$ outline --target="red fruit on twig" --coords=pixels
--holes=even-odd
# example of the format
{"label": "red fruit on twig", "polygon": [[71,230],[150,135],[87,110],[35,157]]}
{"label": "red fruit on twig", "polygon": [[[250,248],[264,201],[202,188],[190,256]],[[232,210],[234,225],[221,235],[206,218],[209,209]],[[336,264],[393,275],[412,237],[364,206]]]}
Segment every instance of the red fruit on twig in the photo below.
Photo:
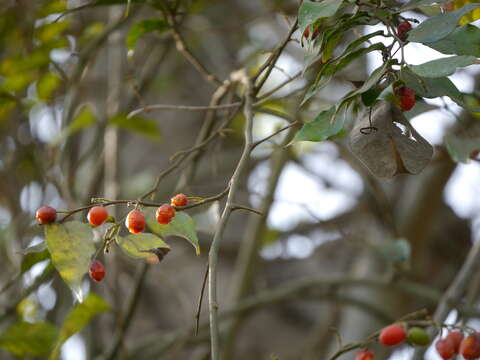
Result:
{"label": "red fruit on twig", "polygon": [[181,206],[186,206],[188,203],[188,199],[186,195],[182,193],[180,193],[171,198],[171,205],[174,206],[178,207]]}
{"label": "red fruit on twig", "polygon": [[412,26],[409,21],[402,21],[397,27],[397,36],[403,41],[405,41],[407,38],[407,33],[411,30]]}
{"label": "red fruit on twig", "polygon": [[104,265],[100,262],[96,260],[90,264],[89,273],[90,278],[95,281],[98,282],[102,281],[105,275],[105,269]]}
{"label": "red fruit on twig", "polygon": [[355,360],[373,360],[374,358],[374,353],[371,351],[367,349],[365,349],[358,352],[357,353],[355,357]]}
{"label": "red fruit on twig", "polygon": [[455,355],[456,355],[455,347],[455,343],[452,339],[446,338],[442,339],[441,339],[436,342],[435,347],[438,353],[442,359],[446,360],[450,359]]}
{"label": "red fruit on twig", "polygon": [[93,226],[99,226],[103,224],[106,220],[108,217],[108,212],[105,207],[101,206],[93,206],[89,211],[87,217],[89,223]]}
{"label": "red fruit on twig", "polygon": [[379,338],[380,343],[386,346],[395,346],[400,344],[404,342],[406,338],[406,334],[405,329],[401,326],[397,324],[393,324],[384,328],[380,333]]}
{"label": "red fruit on twig", "polygon": [[164,204],[157,209],[156,214],[156,218],[157,222],[163,225],[164,225],[168,224],[175,215],[176,213],[175,209],[171,206],[167,204]]}
{"label": "red fruit on twig", "polygon": [[480,357],[480,333],[475,333],[475,334],[465,337],[461,342],[459,351],[462,356],[467,360],[471,359],[475,359],[479,357]]}
{"label": "red fruit on twig", "polygon": [[411,110],[414,106],[416,102],[415,93],[413,90],[407,87],[401,87],[395,91],[396,96],[399,98],[400,104],[400,109],[403,111],[407,111]]}
{"label": "red fruit on twig", "polygon": [[41,206],[36,212],[36,219],[38,223],[44,225],[53,223],[56,219],[57,214],[56,210],[52,207],[48,206]]}
{"label": "red fruit on twig", "polygon": [[132,210],[127,216],[125,220],[125,225],[132,234],[137,234],[142,233],[145,229],[145,216],[138,210]]}

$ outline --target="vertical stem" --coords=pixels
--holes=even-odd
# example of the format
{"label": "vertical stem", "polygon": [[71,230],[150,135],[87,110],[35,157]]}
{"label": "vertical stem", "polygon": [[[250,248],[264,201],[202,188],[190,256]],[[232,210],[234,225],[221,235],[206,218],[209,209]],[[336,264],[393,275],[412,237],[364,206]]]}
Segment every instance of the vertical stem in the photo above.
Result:
{"label": "vertical stem", "polygon": [[247,77],[246,73],[243,69],[240,75],[240,81],[246,85],[246,90],[244,112],[246,120],[245,129],[245,142],[243,151],[239,161],[230,181],[230,188],[228,194],[226,203],[213,239],[209,253],[209,264],[210,268],[208,282],[209,306],[210,333],[211,339],[211,360],[219,360],[220,345],[220,341],[218,321],[217,275],[217,269],[218,255],[220,243],[223,233],[234,204],[234,198],[238,189],[241,175],[246,166],[252,146],[253,110],[254,97],[252,81]]}

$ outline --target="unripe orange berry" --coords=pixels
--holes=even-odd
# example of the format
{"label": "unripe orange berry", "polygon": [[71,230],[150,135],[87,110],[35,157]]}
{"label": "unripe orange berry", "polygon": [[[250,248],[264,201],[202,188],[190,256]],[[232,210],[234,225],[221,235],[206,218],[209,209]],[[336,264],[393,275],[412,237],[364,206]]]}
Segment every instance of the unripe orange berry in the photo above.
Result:
{"label": "unripe orange berry", "polygon": [[108,217],[108,212],[105,207],[101,206],[93,206],[89,211],[87,217],[89,223],[93,226],[99,226],[103,224],[106,220]]}
{"label": "unripe orange berry", "polygon": [[357,353],[355,357],[355,360],[373,360],[374,358],[374,353],[371,351],[367,349],[365,349],[358,352]]}
{"label": "unripe orange berry", "polygon": [[44,225],[53,223],[56,219],[57,214],[56,210],[52,207],[48,206],[41,206],[36,212],[36,219],[38,223]]}
{"label": "unripe orange berry", "polygon": [[464,358],[468,360],[471,359],[475,359],[479,357],[480,357],[480,333],[475,333],[475,334],[468,336],[462,340],[461,344],[460,345],[460,353]]}
{"label": "unripe orange berry", "polygon": [[400,344],[404,342],[406,338],[406,334],[405,329],[401,326],[397,324],[393,324],[386,327],[380,332],[379,339],[380,343],[386,346],[395,346]]}
{"label": "unripe orange berry", "polygon": [[188,199],[186,195],[182,193],[180,193],[171,198],[171,205],[176,207],[185,206],[188,204]]}
{"label": "unripe orange berry", "polygon": [[90,278],[98,282],[102,281],[105,275],[105,269],[104,265],[100,262],[96,260],[90,264],[89,273]]}
{"label": "unripe orange berry", "polygon": [[125,221],[125,225],[132,234],[137,234],[142,233],[145,229],[145,217],[141,211],[137,210],[131,210],[127,216]]}
{"label": "unripe orange berry", "polygon": [[163,225],[164,225],[168,224],[175,215],[176,213],[175,209],[171,206],[167,204],[164,204],[157,209],[156,214],[156,218],[157,222]]}

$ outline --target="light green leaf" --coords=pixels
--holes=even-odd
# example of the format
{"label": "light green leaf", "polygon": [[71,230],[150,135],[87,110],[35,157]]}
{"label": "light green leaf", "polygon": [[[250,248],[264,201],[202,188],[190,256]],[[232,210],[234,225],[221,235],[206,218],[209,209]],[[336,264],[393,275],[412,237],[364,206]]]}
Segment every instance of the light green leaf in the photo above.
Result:
{"label": "light green leaf", "polygon": [[446,54],[467,55],[471,55],[476,57],[480,57],[480,30],[478,27],[471,25],[466,25],[456,29],[446,37],[438,41],[431,43],[427,43],[426,45],[442,53]]}
{"label": "light green leaf", "polygon": [[83,295],[81,289],[81,281],[83,276],[87,273],[92,257],[95,252],[95,247],[93,241],[93,233],[91,227],[85,223],[77,221],[73,221],[62,224],[45,225],[45,231],[46,243],[54,266],[60,274],[62,278],[72,290],[79,301],[83,301]]}
{"label": "light green leaf", "polygon": [[135,47],[138,40],[144,35],[150,32],[156,31],[160,33],[164,32],[169,29],[168,23],[164,19],[155,18],[153,19],[148,19],[140,21],[134,24],[130,29],[127,36],[126,41],[127,46],[129,50],[133,50]]}
{"label": "light green leaf", "polygon": [[408,40],[413,42],[426,43],[434,42],[444,38],[452,32],[454,31],[461,17],[476,8],[480,6],[480,4],[469,4],[456,11],[440,14],[432,17],[423,22],[418,26],[408,32]]}
{"label": "light green leaf", "polygon": [[116,239],[117,244],[118,244],[125,254],[133,258],[138,259],[146,258],[152,253],[147,250],[151,250],[160,248],[164,248],[171,249],[161,238],[153,234],[143,233],[142,234],[130,235],[126,237],[122,237],[118,236]]}
{"label": "light green leaf", "polygon": [[477,130],[477,134],[463,134],[463,136],[460,136],[452,134],[448,134],[444,139],[445,145],[450,156],[455,162],[459,162],[466,163],[468,162],[472,153],[476,151],[480,150],[480,131]]}
{"label": "light green leaf", "polygon": [[184,238],[190,242],[194,247],[198,256],[200,253],[199,241],[196,232],[196,226],[194,221],[187,213],[178,211],[170,223],[166,225],[162,225],[157,222],[152,213],[150,216],[146,216],[148,225],[154,233],[159,235],[164,238],[170,236],[178,236]]}
{"label": "light green leaf", "polygon": [[419,96],[429,98],[434,98],[442,96],[447,96],[456,101],[463,101],[463,97],[461,93],[451,81],[447,77],[431,78],[425,78],[417,75],[407,68],[403,68],[400,74],[401,79],[403,80],[406,86],[414,90]]}
{"label": "light green leaf", "polygon": [[420,7],[421,6],[429,5],[435,3],[440,3],[448,1],[446,0],[413,0],[405,4],[401,9],[401,11],[405,11]]}
{"label": "light green leaf", "polygon": [[96,119],[94,114],[88,105],[84,105],[81,109],[75,116],[73,119],[52,142],[54,144],[58,144],[60,143],[70,136],[96,123]]}
{"label": "light green leaf", "polygon": [[0,335],[0,347],[17,356],[22,357],[26,355],[37,356],[39,357],[47,355],[51,350],[57,337],[58,331],[53,325],[47,322],[39,322],[35,323],[23,322],[17,322],[8,328],[4,333]]}
{"label": "light green leaf", "polygon": [[420,76],[428,78],[436,78],[443,77],[451,75],[455,72],[458,67],[465,67],[477,63],[477,58],[473,56],[468,56],[463,55],[459,56],[453,56],[430,61],[426,63],[418,65],[410,65],[409,68],[415,73]]}
{"label": "light green leaf", "polygon": [[334,106],[329,109],[325,111],[323,111],[312,121],[304,124],[302,128],[298,131],[294,138],[292,142],[307,141],[318,142],[326,140],[330,137],[335,135],[339,133],[343,128],[343,117],[336,117],[332,123],[332,119],[336,111],[336,107]]}
{"label": "light green leaf", "polygon": [[37,88],[37,92],[39,99],[46,101],[50,100],[54,91],[61,84],[61,80],[58,76],[51,72],[48,72],[41,77],[36,84]]}
{"label": "light green leaf", "polygon": [[160,138],[160,130],[157,123],[155,121],[136,116],[129,118],[124,114],[118,114],[109,119],[109,124],[116,126],[123,129],[132,131],[144,136],[148,137],[157,142]]}
{"label": "light green leaf", "polygon": [[56,360],[59,355],[61,347],[65,342],[69,338],[76,333],[80,332],[83,328],[89,324],[94,317],[103,312],[110,310],[110,306],[100,297],[94,293],[90,293],[83,303],[78,303],[70,310],[65,319],[56,342],[55,347],[48,360]]}
{"label": "light green leaf", "polygon": [[304,1],[299,9],[298,17],[299,25],[301,33],[302,33],[308,25],[312,24],[318,20],[322,18],[327,18],[333,16],[344,2],[340,0],[325,0],[321,2]]}

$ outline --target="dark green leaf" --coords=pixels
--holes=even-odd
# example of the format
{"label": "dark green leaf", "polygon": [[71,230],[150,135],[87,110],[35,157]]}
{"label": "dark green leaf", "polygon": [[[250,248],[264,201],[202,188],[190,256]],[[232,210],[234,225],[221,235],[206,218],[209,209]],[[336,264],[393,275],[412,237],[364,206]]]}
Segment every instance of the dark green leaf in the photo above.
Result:
{"label": "dark green leaf", "polygon": [[471,55],[476,57],[480,57],[480,30],[478,27],[471,25],[466,25],[456,29],[446,37],[438,41],[431,43],[427,43],[426,45],[436,50],[445,54],[467,55]]}
{"label": "dark green leaf", "polygon": [[170,223],[166,225],[162,225],[157,222],[154,217],[152,212],[150,216],[146,216],[148,226],[150,227],[153,232],[159,235],[164,238],[170,236],[178,236],[184,238],[190,242],[194,247],[198,256],[200,253],[199,241],[196,232],[196,226],[194,221],[187,213],[183,212],[177,212],[175,216]]}
{"label": "dark green leaf", "polygon": [[45,356],[50,352],[57,337],[58,331],[53,325],[47,322],[30,323],[26,322],[18,322],[9,327],[0,337],[0,347],[17,356],[22,357],[26,355],[39,356]]}
{"label": "dark green leaf", "polygon": [[87,273],[92,257],[95,252],[95,247],[93,241],[93,234],[90,226],[85,223],[77,221],[72,221],[61,224],[45,225],[45,231],[46,243],[54,266],[71,289],[79,301],[83,301],[83,295],[81,289],[81,281],[83,276]]}
{"label": "dark green leaf", "polygon": [[459,10],[440,14],[432,17],[423,22],[418,26],[409,31],[408,36],[408,41],[423,43],[429,43],[437,41],[444,38],[452,32],[454,31],[461,17],[476,8],[480,6],[480,4],[467,4]]}
{"label": "dark green leaf", "polygon": [[22,259],[20,270],[20,274],[24,274],[25,272],[29,270],[36,264],[50,258],[50,254],[46,248],[39,252],[32,252],[25,255]]}
{"label": "dark green leaf", "polygon": [[127,256],[137,259],[147,258],[150,254],[149,250],[161,248],[165,248],[170,249],[170,248],[162,239],[157,236],[153,234],[143,233],[144,234],[130,235],[126,237],[122,237],[118,236],[116,239],[117,243]]}
{"label": "dark green leaf", "polygon": [[343,116],[339,116],[332,120],[336,112],[336,107],[334,106],[327,110],[322,112],[312,121],[304,124],[302,128],[298,132],[292,142],[307,141],[318,142],[326,140],[331,137],[339,133],[343,128],[344,120]]}
{"label": "dark green leaf", "polygon": [[148,119],[142,117],[136,116],[129,118],[124,114],[118,114],[113,117],[109,120],[109,124],[116,126],[123,129],[132,131],[144,136],[148,137],[153,140],[158,141],[160,138],[160,131],[158,125],[155,121]]}
{"label": "dark green leaf", "polygon": [[477,58],[473,56],[468,56],[462,55],[460,56],[453,56],[430,61],[426,63],[418,65],[413,65],[409,66],[410,70],[411,70],[418,75],[427,78],[438,78],[447,76],[451,75],[455,72],[458,67],[465,67],[477,63]]}
{"label": "dark green leaf", "polygon": [[74,308],[70,310],[65,319],[61,329],[53,351],[48,360],[56,360],[59,355],[61,347],[66,340],[76,333],[80,332],[85,326],[87,326],[94,317],[103,312],[110,310],[110,306],[104,300],[94,293],[90,293],[83,303],[77,303]]}
{"label": "dark green leaf", "polygon": [[302,34],[307,26],[314,23],[318,20],[322,18],[327,18],[333,16],[344,2],[340,0],[325,0],[321,2],[304,1],[300,7],[298,16],[299,26]]}
{"label": "dark green leaf", "polygon": [[130,29],[127,36],[126,43],[129,50],[134,49],[138,40],[142,36],[147,33],[156,31],[161,33],[169,29],[168,25],[166,21],[162,19],[155,18],[151,19],[143,20],[134,24]]}

